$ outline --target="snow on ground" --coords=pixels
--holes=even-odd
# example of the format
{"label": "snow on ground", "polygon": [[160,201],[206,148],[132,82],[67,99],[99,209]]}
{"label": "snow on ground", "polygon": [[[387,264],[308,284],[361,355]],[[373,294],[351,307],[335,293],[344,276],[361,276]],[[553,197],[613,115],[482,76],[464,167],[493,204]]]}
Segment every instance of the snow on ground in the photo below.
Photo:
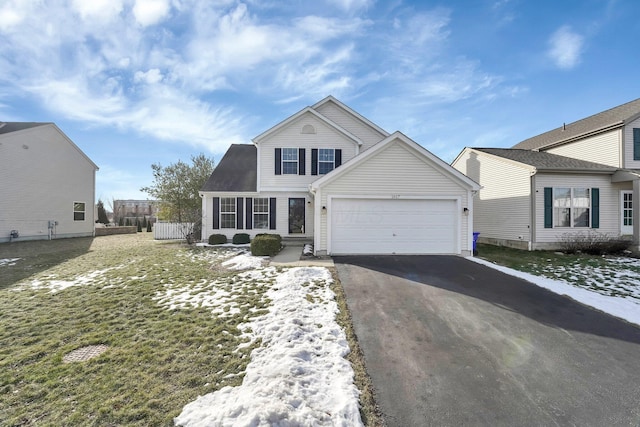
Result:
{"label": "snow on ground", "polygon": [[253,256],[247,253],[242,253],[228,260],[223,262],[222,265],[232,270],[243,270],[261,268],[264,259],[259,257]]}
{"label": "snow on ground", "polygon": [[104,275],[107,271],[124,268],[124,264],[119,266],[106,268],[101,270],[96,270],[76,277],[71,280],[56,280],[54,274],[42,280],[38,279],[33,280],[22,286],[15,288],[15,290],[20,290],[25,288],[38,289],[49,289],[51,293],[56,293],[70,287],[79,286],[83,286],[101,284],[106,285]]}
{"label": "snow on ground", "polygon": [[[621,266],[628,265],[640,266],[640,260],[613,259],[609,261],[617,264],[617,272],[612,277],[607,270],[606,275],[601,268],[590,269],[587,275],[591,279],[591,284],[595,283],[600,285],[585,287],[574,285],[564,280],[551,279],[501,266],[492,263],[475,257],[468,257],[469,260],[485,265],[510,275],[518,277],[559,294],[568,296],[574,300],[630,322],[640,326],[640,278],[638,274],[621,270]],[[604,290],[612,286],[619,289],[624,288],[629,291],[620,296]],[[575,272],[571,273],[576,278],[583,273],[584,267],[579,267]],[[625,278],[624,285],[620,278]]]}
{"label": "snow on ground", "polygon": [[252,351],[242,384],[237,387],[225,387],[217,391],[200,397],[184,407],[181,414],[174,420],[177,425],[188,426],[232,425],[237,426],[361,426],[358,404],[358,391],[353,383],[354,374],[350,364],[345,358],[349,351],[346,335],[334,319],[338,310],[334,294],[328,287],[332,280],[328,269],[320,267],[300,267],[278,270],[272,267],[239,273],[240,280],[249,283],[265,278],[270,287],[265,296],[272,301],[267,314],[259,316],[240,326],[254,339],[262,338],[262,346]]}
{"label": "snow on ground", "polygon": [[0,259],[0,267],[5,266],[12,266],[16,264],[16,262],[21,258],[7,258],[3,259]]}

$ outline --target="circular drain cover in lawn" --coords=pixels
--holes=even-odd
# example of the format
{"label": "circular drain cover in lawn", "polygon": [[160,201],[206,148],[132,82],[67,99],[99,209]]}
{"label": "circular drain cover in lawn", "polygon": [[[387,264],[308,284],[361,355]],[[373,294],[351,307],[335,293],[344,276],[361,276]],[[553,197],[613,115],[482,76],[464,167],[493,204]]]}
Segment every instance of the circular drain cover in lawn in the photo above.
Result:
{"label": "circular drain cover in lawn", "polygon": [[101,354],[107,350],[108,346],[101,344],[99,345],[92,345],[83,347],[75,350],[67,354],[63,358],[63,362],[67,363],[85,361],[97,356]]}

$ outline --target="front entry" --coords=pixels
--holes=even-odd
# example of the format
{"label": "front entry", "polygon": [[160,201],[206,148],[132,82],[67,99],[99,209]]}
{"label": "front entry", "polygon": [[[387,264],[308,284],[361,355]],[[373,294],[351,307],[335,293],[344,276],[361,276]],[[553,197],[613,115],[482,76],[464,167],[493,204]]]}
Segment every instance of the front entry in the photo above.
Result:
{"label": "front entry", "polygon": [[305,226],[305,198],[289,198],[289,234],[304,234]]}
{"label": "front entry", "polygon": [[621,234],[626,235],[633,235],[633,203],[632,199],[633,191],[621,191]]}

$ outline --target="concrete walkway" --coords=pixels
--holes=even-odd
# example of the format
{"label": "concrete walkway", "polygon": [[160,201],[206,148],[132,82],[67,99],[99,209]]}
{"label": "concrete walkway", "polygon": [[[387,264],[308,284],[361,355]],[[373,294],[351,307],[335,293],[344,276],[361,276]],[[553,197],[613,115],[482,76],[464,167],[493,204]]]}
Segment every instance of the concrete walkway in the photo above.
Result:
{"label": "concrete walkway", "polygon": [[333,260],[329,257],[323,257],[303,256],[302,253],[304,245],[285,243],[284,248],[270,260],[270,265],[277,266],[286,266],[290,267],[297,266],[312,266],[333,267],[334,265]]}

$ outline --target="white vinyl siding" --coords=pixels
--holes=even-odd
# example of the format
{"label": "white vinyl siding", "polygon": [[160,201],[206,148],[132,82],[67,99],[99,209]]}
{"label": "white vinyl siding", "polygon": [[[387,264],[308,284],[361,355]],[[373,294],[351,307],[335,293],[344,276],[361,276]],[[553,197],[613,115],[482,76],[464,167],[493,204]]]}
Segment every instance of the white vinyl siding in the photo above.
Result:
{"label": "white vinyl siding", "polygon": [[[259,143],[258,153],[260,157],[259,163],[260,191],[307,191],[310,184],[319,178],[311,174],[311,150],[324,148],[341,149],[343,164],[356,155],[357,147],[356,143],[311,114],[305,114]],[[275,175],[275,149],[288,147],[305,148],[305,175],[290,174]],[[317,130],[315,134],[301,133],[304,125],[311,125]]]}
{"label": "white vinyl siding", "polygon": [[[284,237],[288,236],[288,202],[289,198],[303,198],[306,200],[305,219],[305,234],[296,234],[296,237],[304,237],[313,235],[314,217],[314,208],[313,199],[309,197],[308,191],[302,192],[267,192],[255,193],[207,192],[203,193],[202,201],[203,217],[202,239],[206,241],[211,234],[224,234],[230,241],[235,233],[248,233],[252,239],[257,234],[265,233],[278,234]],[[225,229],[213,229],[213,220],[212,216],[213,202],[213,197],[219,197],[222,203],[222,198],[228,197],[235,199],[239,197],[243,197],[243,229],[237,230],[235,223],[233,228]],[[263,198],[268,200],[272,198],[276,198],[276,229],[270,229],[268,223],[266,229],[253,228],[248,230],[246,227],[246,198],[257,199]],[[252,203],[252,212],[255,212],[255,204]],[[269,218],[274,214],[269,209]]]}
{"label": "white vinyl siding", "polygon": [[[89,236],[94,235],[95,219],[95,178],[96,166],[54,125],[48,124],[24,130],[0,135],[0,187],[0,241],[7,241],[11,230],[17,230],[20,235],[20,240],[49,238],[49,221],[53,221],[54,226],[51,230],[53,238]],[[85,203],[84,220],[74,220],[73,207],[77,201]]]}
{"label": "white vinyl siding", "polygon": [[[463,221],[461,217],[467,218],[462,212],[463,207],[468,207],[467,190],[438,168],[425,162],[407,147],[398,143],[392,143],[364,162],[352,167],[349,171],[323,186],[316,198],[315,203],[327,207],[331,197],[355,196],[364,197],[371,196],[377,199],[429,198],[438,199],[450,199],[454,198],[458,201],[459,215],[456,219],[461,225],[458,230],[460,241],[457,246],[458,250],[463,250],[468,247],[469,241],[467,235],[470,231],[467,225],[467,221]],[[319,218],[321,231],[320,236],[316,236],[316,251],[326,251],[328,246],[327,232],[329,211],[320,210]]]}
{"label": "white vinyl siding", "polygon": [[356,117],[347,113],[337,105],[332,102],[328,102],[315,109],[320,113],[334,122],[347,131],[359,138],[364,143],[360,151],[364,151],[387,137],[371,127]]}
{"label": "white vinyl siding", "polygon": [[474,200],[474,231],[480,232],[480,238],[526,242],[530,241],[531,205],[531,176],[532,168],[511,161],[487,154],[466,149],[453,165],[457,169],[482,186]]}
{"label": "white vinyl siding", "polygon": [[640,118],[639,118],[627,124],[624,128],[624,168],[631,169],[640,169],[640,160],[634,160],[634,156],[633,147],[634,143],[633,132],[633,128],[640,128]]}
{"label": "white vinyl siding", "polygon": [[577,159],[599,163],[615,167],[621,167],[622,157],[622,150],[621,131],[617,129],[608,132],[556,147],[545,151],[551,153]]}
{"label": "white vinyl siding", "polygon": [[590,228],[570,228],[566,227],[554,228],[544,228],[544,188],[599,188],[599,228],[595,231],[616,236],[620,234],[620,204],[619,200],[622,184],[612,184],[610,175],[555,174],[545,173],[538,173],[535,178],[536,191],[535,195],[536,201],[536,243],[552,243],[561,242],[563,234],[568,233],[586,232]]}

